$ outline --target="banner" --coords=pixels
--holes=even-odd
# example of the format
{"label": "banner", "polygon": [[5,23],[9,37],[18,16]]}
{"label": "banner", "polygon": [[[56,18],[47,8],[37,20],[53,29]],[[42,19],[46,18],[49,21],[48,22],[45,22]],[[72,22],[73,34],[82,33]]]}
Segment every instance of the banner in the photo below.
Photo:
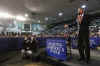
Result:
{"label": "banner", "polygon": [[95,48],[100,45],[100,37],[91,37],[90,40],[90,48]]}
{"label": "banner", "polygon": [[77,47],[78,45],[78,38],[74,37],[72,38],[71,39],[71,44],[72,48],[79,48]]}
{"label": "banner", "polygon": [[[100,46],[100,37],[90,37],[89,40],[90,44],[90,48],[97,48],[95,47]],[[78,39],[73,37],[71,41],[72,48],[77,48],[78,43]]]}
{"label": "banner", "polygon": [[66,60],[66,59],[67,55],[66,57],[67,52],[66,45],[66,40],[62,39],[54,38],[48,38],[46,41],[46,47],[47,53],[48,55],[60,60]]}

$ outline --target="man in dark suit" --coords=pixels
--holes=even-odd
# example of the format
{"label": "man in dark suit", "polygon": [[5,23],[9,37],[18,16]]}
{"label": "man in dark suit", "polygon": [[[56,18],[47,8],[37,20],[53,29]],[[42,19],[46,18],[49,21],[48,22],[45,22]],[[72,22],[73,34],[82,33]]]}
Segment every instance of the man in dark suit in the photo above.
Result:
{"label": "man in dark suit", "polygon": [[90,53],[89,40],[89,27],[88,27],[90,22],[89,18],[90,20],[90,16],[86,14],[85,15],[84,9],[80,8],[79,7],[78,12],[77,21],[79,25],[79,37],[78,35],[79,39],[78,42],[78,46],[80,57],[79,61],[83,60],[87,61],[85,62],[88,63],[90,59]]}

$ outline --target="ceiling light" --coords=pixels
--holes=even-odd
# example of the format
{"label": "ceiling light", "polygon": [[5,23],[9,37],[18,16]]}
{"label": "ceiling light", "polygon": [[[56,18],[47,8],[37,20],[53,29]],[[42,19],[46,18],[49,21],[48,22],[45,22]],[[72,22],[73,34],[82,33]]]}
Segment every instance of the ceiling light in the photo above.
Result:
{"label": "ceiling light", "polygon": [[81,8],[86,8],[86,5],[82,5]]}
{"label": "ceiling light", "polygon": [[7,19],[11,18],[15,17],[13,16],[12,15],[8,13],[0,12],[0,18],[9,18]]}
{"label": "ceiling light", "polygon": [[39,23],[42,21],[38,20],[38,24]]}
{"label": "ceiling light", "polygon": [[61,16],[64,14],[62,13],[57,14],[60,16]]}
{"label": "ceiling light", "polygon": [[27,19],[25,17],[21,16],[16,16],[17,21],[18,20],[25,21]]}
{"label": "ceiling light", "polygon": [[28,17],[30,15],[26,14],[25,13],[25,17]]}
{"label": "ceiling light", "polygon": [[48,17],[46,17],[45,20],[48,21]]}

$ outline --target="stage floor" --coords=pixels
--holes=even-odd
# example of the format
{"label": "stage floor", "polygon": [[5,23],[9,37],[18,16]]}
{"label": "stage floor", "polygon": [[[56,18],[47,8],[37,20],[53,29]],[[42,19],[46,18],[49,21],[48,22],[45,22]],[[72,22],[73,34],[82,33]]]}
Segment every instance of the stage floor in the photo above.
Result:
{"label": "stage floor", "polygon": [[[16,53],[12,53],[13,54],[13,57],[1,63],[0,63],[0,66],[58,66],[59,65],[59,66],[100,66],[100,51],[96,51],[96,50],[91,50],[91,63],[90,64],[87,64],[83,62],[80,62],[76,60],[79,58],[79,55],[78,55],[78,50],[75,49],[72,49],[72,58],[65,61],[58,61],[59,60],[51,59],[55,61],[49,61],[48,59],[47,61],[38,61],[38,62],[33,62],[31,60],[23,60],[21,59],[20,54],[18,54],[17,52]],[[10,53],[9,55],[12,54]],[[49,61],[49,62],[48,61]]]}

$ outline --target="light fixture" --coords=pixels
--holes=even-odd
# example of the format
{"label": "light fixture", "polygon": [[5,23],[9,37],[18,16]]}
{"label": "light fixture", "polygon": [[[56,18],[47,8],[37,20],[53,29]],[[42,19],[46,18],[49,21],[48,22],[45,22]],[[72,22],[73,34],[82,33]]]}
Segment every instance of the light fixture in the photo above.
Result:
{"label": "light fixture", "polygon": [[25,17],[28,17],[30,15],[26,14],[25,13]]}
{"label": "light fixture", "polygon": [[16,19],[22,21],[26,21],[26,18],[22,16],[18,15],[20,16],[16,16]]}
{"label": "light fixture", "polygon": [[38,20],[38,24],[39,23],[42,21]]}
{"label": "light fixture", "polygon": [[81,8],[86,8],[86,5],[82,5]]}
{"label": "light fixture", "polygon": [[48,21],[48,17],[45,17],[45,20]]}
{"label": "light fixture", "polygon": [[62,16],[64,14],[61,12],[57,14],[60,16]]}
{"label": "light fixture", "polygon": [[3,12],[0,12],[0,18],[5,18],[10,19],[8,18],[12,18],[15,17],[11,15],[11,14]]}

